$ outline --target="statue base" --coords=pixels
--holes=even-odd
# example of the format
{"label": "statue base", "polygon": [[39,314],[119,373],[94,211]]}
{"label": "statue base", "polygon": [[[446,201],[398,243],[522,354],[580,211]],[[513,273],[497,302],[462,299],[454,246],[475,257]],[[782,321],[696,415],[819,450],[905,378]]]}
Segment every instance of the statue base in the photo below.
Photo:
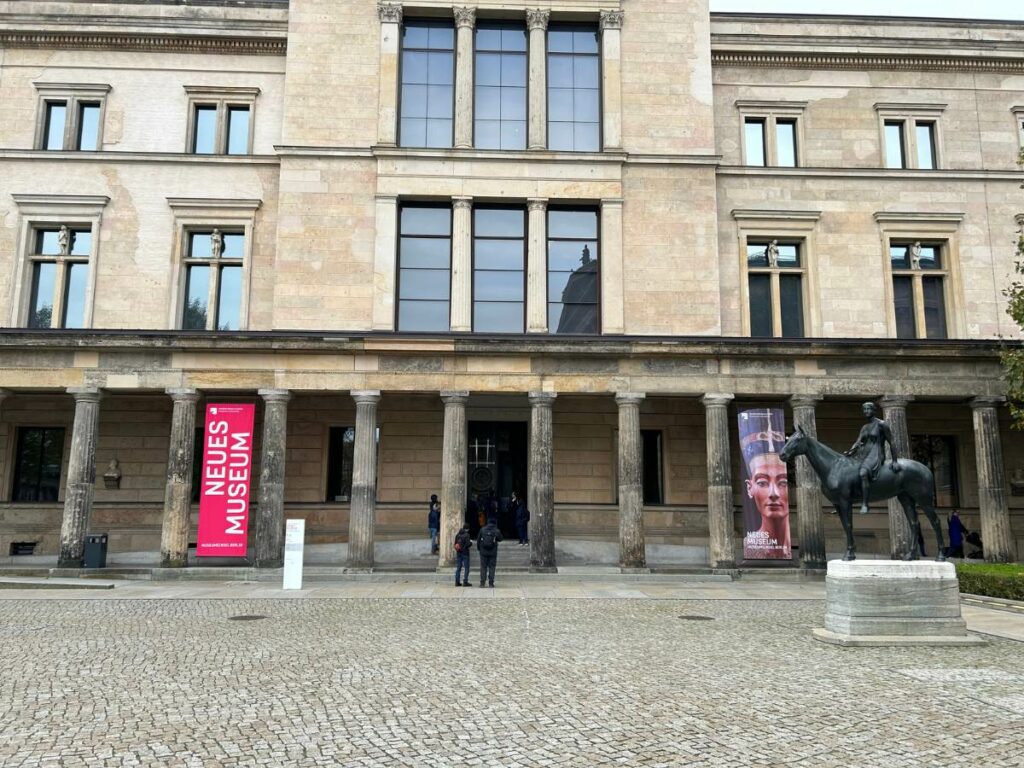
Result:
{"label": "statue base", "polygon": [[985,644],[984,640],[968,633],[961,613],[957,578],[953,564],[927,561],[856,560],[848,562],[833,560],[828,563],[826,583],[826,604],[825,627],[812,630],[816,639],[840,646],[956,646]]}

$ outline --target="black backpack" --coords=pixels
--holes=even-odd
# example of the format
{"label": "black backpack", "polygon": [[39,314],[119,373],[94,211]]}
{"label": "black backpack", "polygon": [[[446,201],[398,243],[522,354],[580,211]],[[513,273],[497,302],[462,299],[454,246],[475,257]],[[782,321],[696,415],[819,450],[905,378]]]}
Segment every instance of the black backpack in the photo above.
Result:
{"label": "black backpack", "polygon": [[456,537],[455,544],[455,550],[459,553],[467,553],[470,548],[471,541],[468,533],[464,532],[460,532]]}
{"label": "black backpack", "polygon": [[478,539],[478,549],[482,552],[490,552],[496,549],[497,543],[496,529],[490,525],[481,530]]}

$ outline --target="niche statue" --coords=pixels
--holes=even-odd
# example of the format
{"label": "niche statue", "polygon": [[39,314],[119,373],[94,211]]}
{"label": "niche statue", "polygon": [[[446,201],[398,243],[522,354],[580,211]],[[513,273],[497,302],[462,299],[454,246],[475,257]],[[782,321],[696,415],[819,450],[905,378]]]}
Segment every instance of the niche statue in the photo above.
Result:
{"label": "niche statue", "polygon": [[[896,498],[903,509],[911,529],[911,551],[903,555],[904,560],[920,560],[920,526],[917,509],[922,508],[935,532],[939,562],[947,558],[939,519],[935,511],[933,474],[929,468],[914,460],[897,457],[889,425],[877,417],[875,404],[867,402],[861,408],[867,420],[856,443],[845,455],[835,451],[808,435],[798,426],[779,454],[783,462],[804,455],[820,480],[822,492],[834,506],[841,520],[846,537],[847,549],[843,560],[850,561],[856,558],[853,531],[853,504],[858,501],[862,502],[861,513],[867,512],[868,501],[881,501]],[[886,461],[886,444],[891,449],[891,461]]]}

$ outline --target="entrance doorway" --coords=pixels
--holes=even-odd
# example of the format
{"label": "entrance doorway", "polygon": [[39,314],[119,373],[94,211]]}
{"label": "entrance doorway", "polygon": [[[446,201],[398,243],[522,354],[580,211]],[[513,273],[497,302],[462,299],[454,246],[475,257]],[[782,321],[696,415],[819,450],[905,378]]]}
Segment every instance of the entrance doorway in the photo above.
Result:
{"label": "entrance doorway", "polygon": [[508,508],[512,492],[525,499],[527,478],[527,424],[523,422],[496,422],[470,421],[469,426],[468,461],[468,509],[478,511],[468,522],[474,537],[479,529],[479,513],[482,504],[485,519],[488,513],[487,506],[492,494],[497,506],[498,525],[504,537],[517,537],[514,515]]}

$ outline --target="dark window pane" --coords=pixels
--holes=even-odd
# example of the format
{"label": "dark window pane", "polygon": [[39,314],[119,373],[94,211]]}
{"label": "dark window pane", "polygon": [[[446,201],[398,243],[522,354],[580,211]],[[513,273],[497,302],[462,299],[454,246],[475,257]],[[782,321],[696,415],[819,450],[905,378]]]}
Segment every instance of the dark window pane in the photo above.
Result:
{"label": "dark window pane", "polygon": [[551,308],[559,307],[560,311],[552,321],[550,310],[549,315],[550,328],[554,334],[586,334],[593,335],[599,333],[598,307],[593,304],[553,304]]}
{"label": "dark window pane", "polygon": [[910,339],[917,337],[917,333],[913,294],[913,278],[908,276],[893,276],[893,287],[897,338]]}
{"label": "dark window pane", "polygon": [[205,266],[189,266],[187,270],[185,294],[185,305],[183,311],[182,328],[188,330],[206,330],[209,295],[209,285],[210,267]]}
{"label": "dark window pane", "polygon": [[780,293],[782,336],[786,338],[804,338],[804,333],[802,297],[802,279],[801,275],[781,274],[779,287]]}
{"label": "dark window pane", "polygon": [[444,207],[423,207],[407,206],[402,208],[400,218],[402,235],[426,235],[449,236],[451,231],[451,209]]}
{"label": "dark window pane", "polygon": [[50,328],[53,320],[53,305],[57,268],[56,263],[37,263],[34,265],[28,322],[28,328]]}
{"label": "dark window pane", "polygon": [[918,161],[918,169],[936,169],[935,158],[934,123],[916,123],[916,137]]}
{"label": "dark window pane", "polygon": [[910,251],[910,246],[904,245],[895,245],[890,247],[890,253],[891,265],[893,269],[909,269],[911,266]]}
{"label": "dark window pane", "polygon": [[903,122],[885,122],[885,141],[886,167],[896,169],[905,168],[905,158],[904,145]]}
{"label": "dark window pane", "polygon": [[922,246],[920,254],[920,258],[919,265],[921,269],[928,270],[941,269],[940,249],[935,246]]}
{"label": "dark window pane", "polygon": [[84,151],[95,151],[99,149],[99,130],[100,104],[81,104],[79,108],[79,119],[77,149]]}
{"label": "dark window pane", "polygon": [[598,275],[596,262],[587,267],[583,267],[570,274],[560,297],[561,303],[570,304],[597,303],[598,297]]}
{"label": "dark window pane", "polygon": [[765,147],[765,120],[746,119],[744,124],[746,156],[746,164],[750,166],[766,166]]}
{"label": "dark window pane", "polygon": [[943,279],[939,277],[923,277],[922,283],[926,330],[926,337],[930,339],[947,339],[947,328],[943,284]]}
{"label": "dark window pane", "polygon": [[598,215],[596,211],[587,211],[555,209],[550,209],[548,215],[548,234],[550,238],[562,238],[595,239],[598,233]]}
{"label": "dark window pane", "polygon": [[800,267],[799,249],[798,245],[794,244],[778,244],[778,260],[777,262],[779,267]]}
{"label": "dark window pane", "polygon": [[747,256],[748,266],[757,267],[767,267],[769,263],[767,255],[767,244],[763,243],[747,243]]}
{"label": "dark window pane", "polygon": [[450,329],[449,310],[449,305],[447,301],[411,301],[401,300],[399,306],[398,331],[446,332]]}
{"label": "dark window pane", "polygon": [[351,496],[352,473],[355,431],[353,427],[330,427],[329,438],[326,502],[349,501]]}
{"label": "dark window pane", "polygon": [[250,111],[248,107],[233,107],[228,109],[228,134],[227,153],[231,155],[244,155],[249,153]]}
{"label": "dark window pane", "polygon": [[659,430],[642,430],[642,434],[643,504],[663,504],[663,475],[662,434]]}
{"label": "dark window pane", "polygon": [[85,319],[85,300],[89,266],[85,263],[74,263],[68,265],[68,271],[66,276],[62,327],[73,329],[83,328]]}
{"label": "dark window pane", "polygon": [[777,153],[777,165],[783,167],[796,167],[797,163],[796,134],[796,121],[790,121],[776,120]]}
{"label": "dark window pane", "polygon": [[45,428],[25,427],[18,430],[17,450],[12,501],[19,502],[55,502],[59,499],[60,478],[63,455],[64,428]]}
{"label": "dark window pane", "polygon": [[474,275],[473,296],[475,301],[493,301],[522,302],[524,298],[524,290],[523,273],[519,271],[501,271],[475,270]]}
{"label": "dark window pane", "polygon": [[418,269],[423,268],[448,269],[450,261],[450,241],[446,238],[435,238],[402,237],[400,243],[402,267]]}
{"label": "dark window pane", "polygon": [[216,136],[217,108],[210,106],[200,106],[195,108],[193,152],[197,154],[214,154],[216,150]]}
{"label": "dark window pane", "polygon": [[524,304],[520,302],[474,302],[473,328],[474,332],[493,333],[524,333]]}
{"label": "dark window pane", "polygon": [[242,267],[231,266],[221,268],[216,324],[217,331],[234,331],[240,329],[240,315],[242,299]]}
{"label": "dark window pane", "polygon": [[749,274],[749,306],[751,337],[769,337],[773,336],[771,288],[771,276],[766,274]]}
{"label": "dark window pane", "polygon": [[933,472],[935,484],[936,505],[940,507],[950,507],[959,506],[957,455],[955,437],[946,435],[910,435],[913,459],[929,467]]}
{"label": "dark window pane", "polygon": [[525,224],[525,212],[521,209],[505,209],[475,208],[474,213],[474,236],[479,237],[507,237],[520,238],[524,236]]}
{"label": "dark window pane", "polygon": [[46,119],[44,143],[44,150],[63,150],[67,108],[65,102],[48,102],[46,106]]}

